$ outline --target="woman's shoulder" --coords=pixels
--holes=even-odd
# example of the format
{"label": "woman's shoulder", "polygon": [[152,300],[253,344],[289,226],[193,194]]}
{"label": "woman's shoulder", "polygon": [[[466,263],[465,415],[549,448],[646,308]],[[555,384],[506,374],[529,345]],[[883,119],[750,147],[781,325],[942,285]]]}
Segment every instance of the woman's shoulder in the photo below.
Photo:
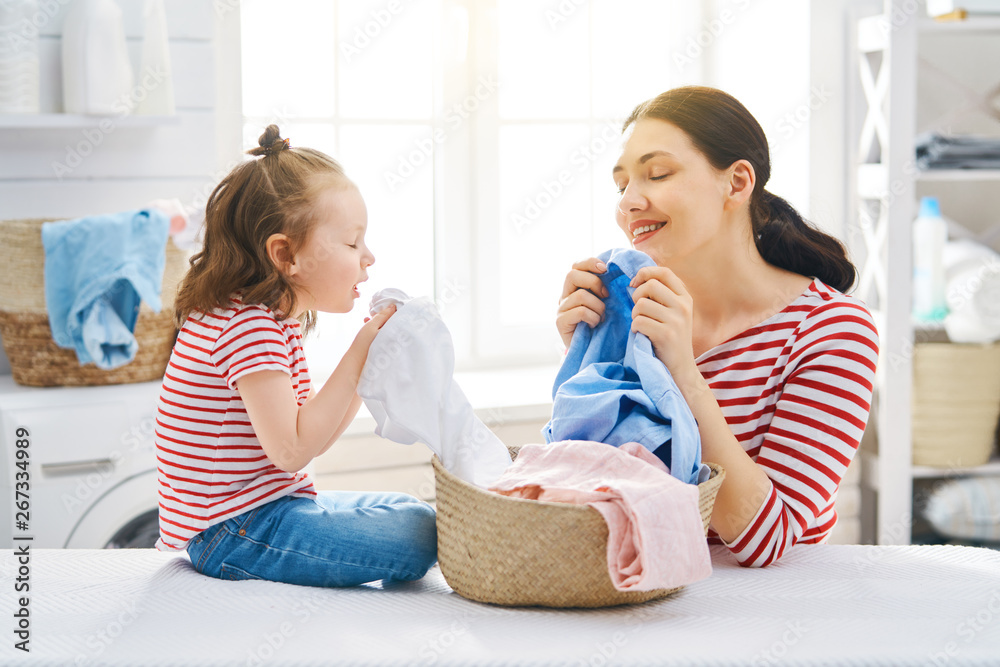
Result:
{"label": "woman's shoulder", "polygon": [[814,339],[818,338],[841,337],[848,339],[856,339],[860,336],[878,345],[878,330],[873,316],[864,301],[853,295],[843,293],[827,285],[818,279],[814,279],[807,289],[794,304],[802,319],[798,329],[799,336]]}

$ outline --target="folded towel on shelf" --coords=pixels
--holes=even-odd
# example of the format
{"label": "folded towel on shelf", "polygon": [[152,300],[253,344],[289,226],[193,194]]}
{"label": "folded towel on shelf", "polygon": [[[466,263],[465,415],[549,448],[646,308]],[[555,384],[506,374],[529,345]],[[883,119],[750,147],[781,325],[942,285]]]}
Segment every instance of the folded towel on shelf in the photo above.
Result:
{"label": "folded towel on shelf", "polygon": [[93,363],[102,370],[113,369],[133,361],[138,347],[133,333],[141,301],[145,301],[154,311],[159,312],[169,218],[155,208],[42,224],[42,237],[45,254],[44,270],[46,306],[53,338],[60,347],[74,349],[81,365]]}
{"label": "folded towel on shelf", "polygon": [[917,166],[922,169],[1000,169],[1000,138],[968,135],[960,136],[946,136],[936,133],[926,133],[915,138]]}
{"label": "folded towel on shelf", "polygon": [[1000,254],[988,247],[969,239],[962,239],[946,243],[943,255],[946,279],[946,296],[949,312],[944,322],[945,328],[951,342],[968,343],[986,343],[1000,340]]}
{"label": "folded towel on shelf", "polygon": [[699,508],[699,489],[670,475],[661,461],[639,443],[625,443],[617,448],[596,442],[566,441],[542,445],[526,445],[520,448],[517,459],[490,489],[508,496],[544,501],[586,504],[601,513],[608,526],[607,561],[612,584],[619,590],[645,591],[683,586],[711,575],[711,561]]}
{"label": "folded towel on shelf", "polygon": [[605,300],[605,320],[592,329],[584,322],[578,324],[563,363],[557,374],[553,391],[552,417],[543,432],[546,441],[580,440],[600,442],[615,446],[634,441],[653,452],[668,465],[671,474],[682,481],[694,484],[707,478],[708,470],[701,463],[700,435],[693,415],[666,367],[656,356],[648,336],[631,332],[633,300],[629,283],[641,268],[656,265],[646,254],[630,249],[613,249],[598,256],[609,268],[600,276],[609,293]]}
{"label": "folded towel on shelf", "polygon": [[454,348],[450,334],[433,302],[426,298],[411,298],[400,290],[388,289],[374,294],[370,310],[372,314],[393,304],[398,306],[397,312],[384,324],[371,345],[359,382],[358,391],[375,420],[377,435],[401,444],[425,443],[439,458],[443,466],[459,478],[485,488],[497,479],[511,463],[510,454],[502,442],[475,414],[471,405],[454,379]]}

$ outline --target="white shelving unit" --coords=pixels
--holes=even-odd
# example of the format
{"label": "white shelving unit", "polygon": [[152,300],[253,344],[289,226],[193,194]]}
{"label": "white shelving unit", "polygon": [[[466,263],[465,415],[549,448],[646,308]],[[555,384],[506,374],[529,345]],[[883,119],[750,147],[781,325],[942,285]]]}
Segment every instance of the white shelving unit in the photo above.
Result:
{"label": "white shelving unit", "polygon": [[[911,0],[884,0],[883,13],[857,20],[852,51],[865,107],[864,119],[856,130],[852,164],[858,165],[852,182],[848,183],[857,217],[849,235],[854,253],[864,256],[857,294],[872,307],[881,337],[881,353],[871,420],[878,449],[861,449],[862,485],[875,492],[875,541],[881,544],[907,544],[912,540],[913,479],[929,479],[961,475],[1000,474],[1000,460],[973,468],[941,469],[912,465],[911,401],[913,343],[943,336],[941,328],[915,327],[911,320],[911,230],[918,185],[969,182],[995,188],[1000,182],[1000,170],[959,170],[921,171],[916,167],[915,148],[919,41],[921,35],[943,34],[1000,33],[1000,17],[973,17],[961,22],[939,23],[923,16],[924,8]],[[1000,66],[988,61],[981,65],[995,68],[1000,81]]]}

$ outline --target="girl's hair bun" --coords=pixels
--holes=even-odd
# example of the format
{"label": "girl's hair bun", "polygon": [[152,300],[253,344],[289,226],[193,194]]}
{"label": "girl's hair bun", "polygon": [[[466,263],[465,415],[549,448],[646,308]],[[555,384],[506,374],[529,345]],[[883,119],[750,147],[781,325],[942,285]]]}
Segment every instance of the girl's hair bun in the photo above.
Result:
{"label": "girl's hair bun", "polygon": [[259,138],[259,147],[247,151],[248,154],[256,156],[265,156],[276,155],[289,147],[289,139],[281,139],[278,125],[272,124],[267,126],[264,132]]}

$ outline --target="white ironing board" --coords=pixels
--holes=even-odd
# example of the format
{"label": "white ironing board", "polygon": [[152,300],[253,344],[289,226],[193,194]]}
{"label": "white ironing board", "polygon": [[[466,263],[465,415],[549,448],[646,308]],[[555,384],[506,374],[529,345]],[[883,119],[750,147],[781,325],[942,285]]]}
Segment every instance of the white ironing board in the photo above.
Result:
{"label": "white ironing board", "polygon": [[[897,547],[808,545],[792,548],[778,564],[759,570],[740,568],[724,548],[713,547],[714,575],[667,599],[641,605],[595,610],[513,609],[474,603],[452,593],[436,567],[420,582],[339,589],[320,589],[257,581],[222,582],[196,573],[185,556],[146,550],[40,550],[30,553],[30,655],[15,649],[11,630],[4,631],[0,662],[5,665],[406,665],[852,665],[1000,665],[1000,552],[968,547],[928,546]],[[0,551],[5,624],[10,629],[18,564],[11,550]]]}

